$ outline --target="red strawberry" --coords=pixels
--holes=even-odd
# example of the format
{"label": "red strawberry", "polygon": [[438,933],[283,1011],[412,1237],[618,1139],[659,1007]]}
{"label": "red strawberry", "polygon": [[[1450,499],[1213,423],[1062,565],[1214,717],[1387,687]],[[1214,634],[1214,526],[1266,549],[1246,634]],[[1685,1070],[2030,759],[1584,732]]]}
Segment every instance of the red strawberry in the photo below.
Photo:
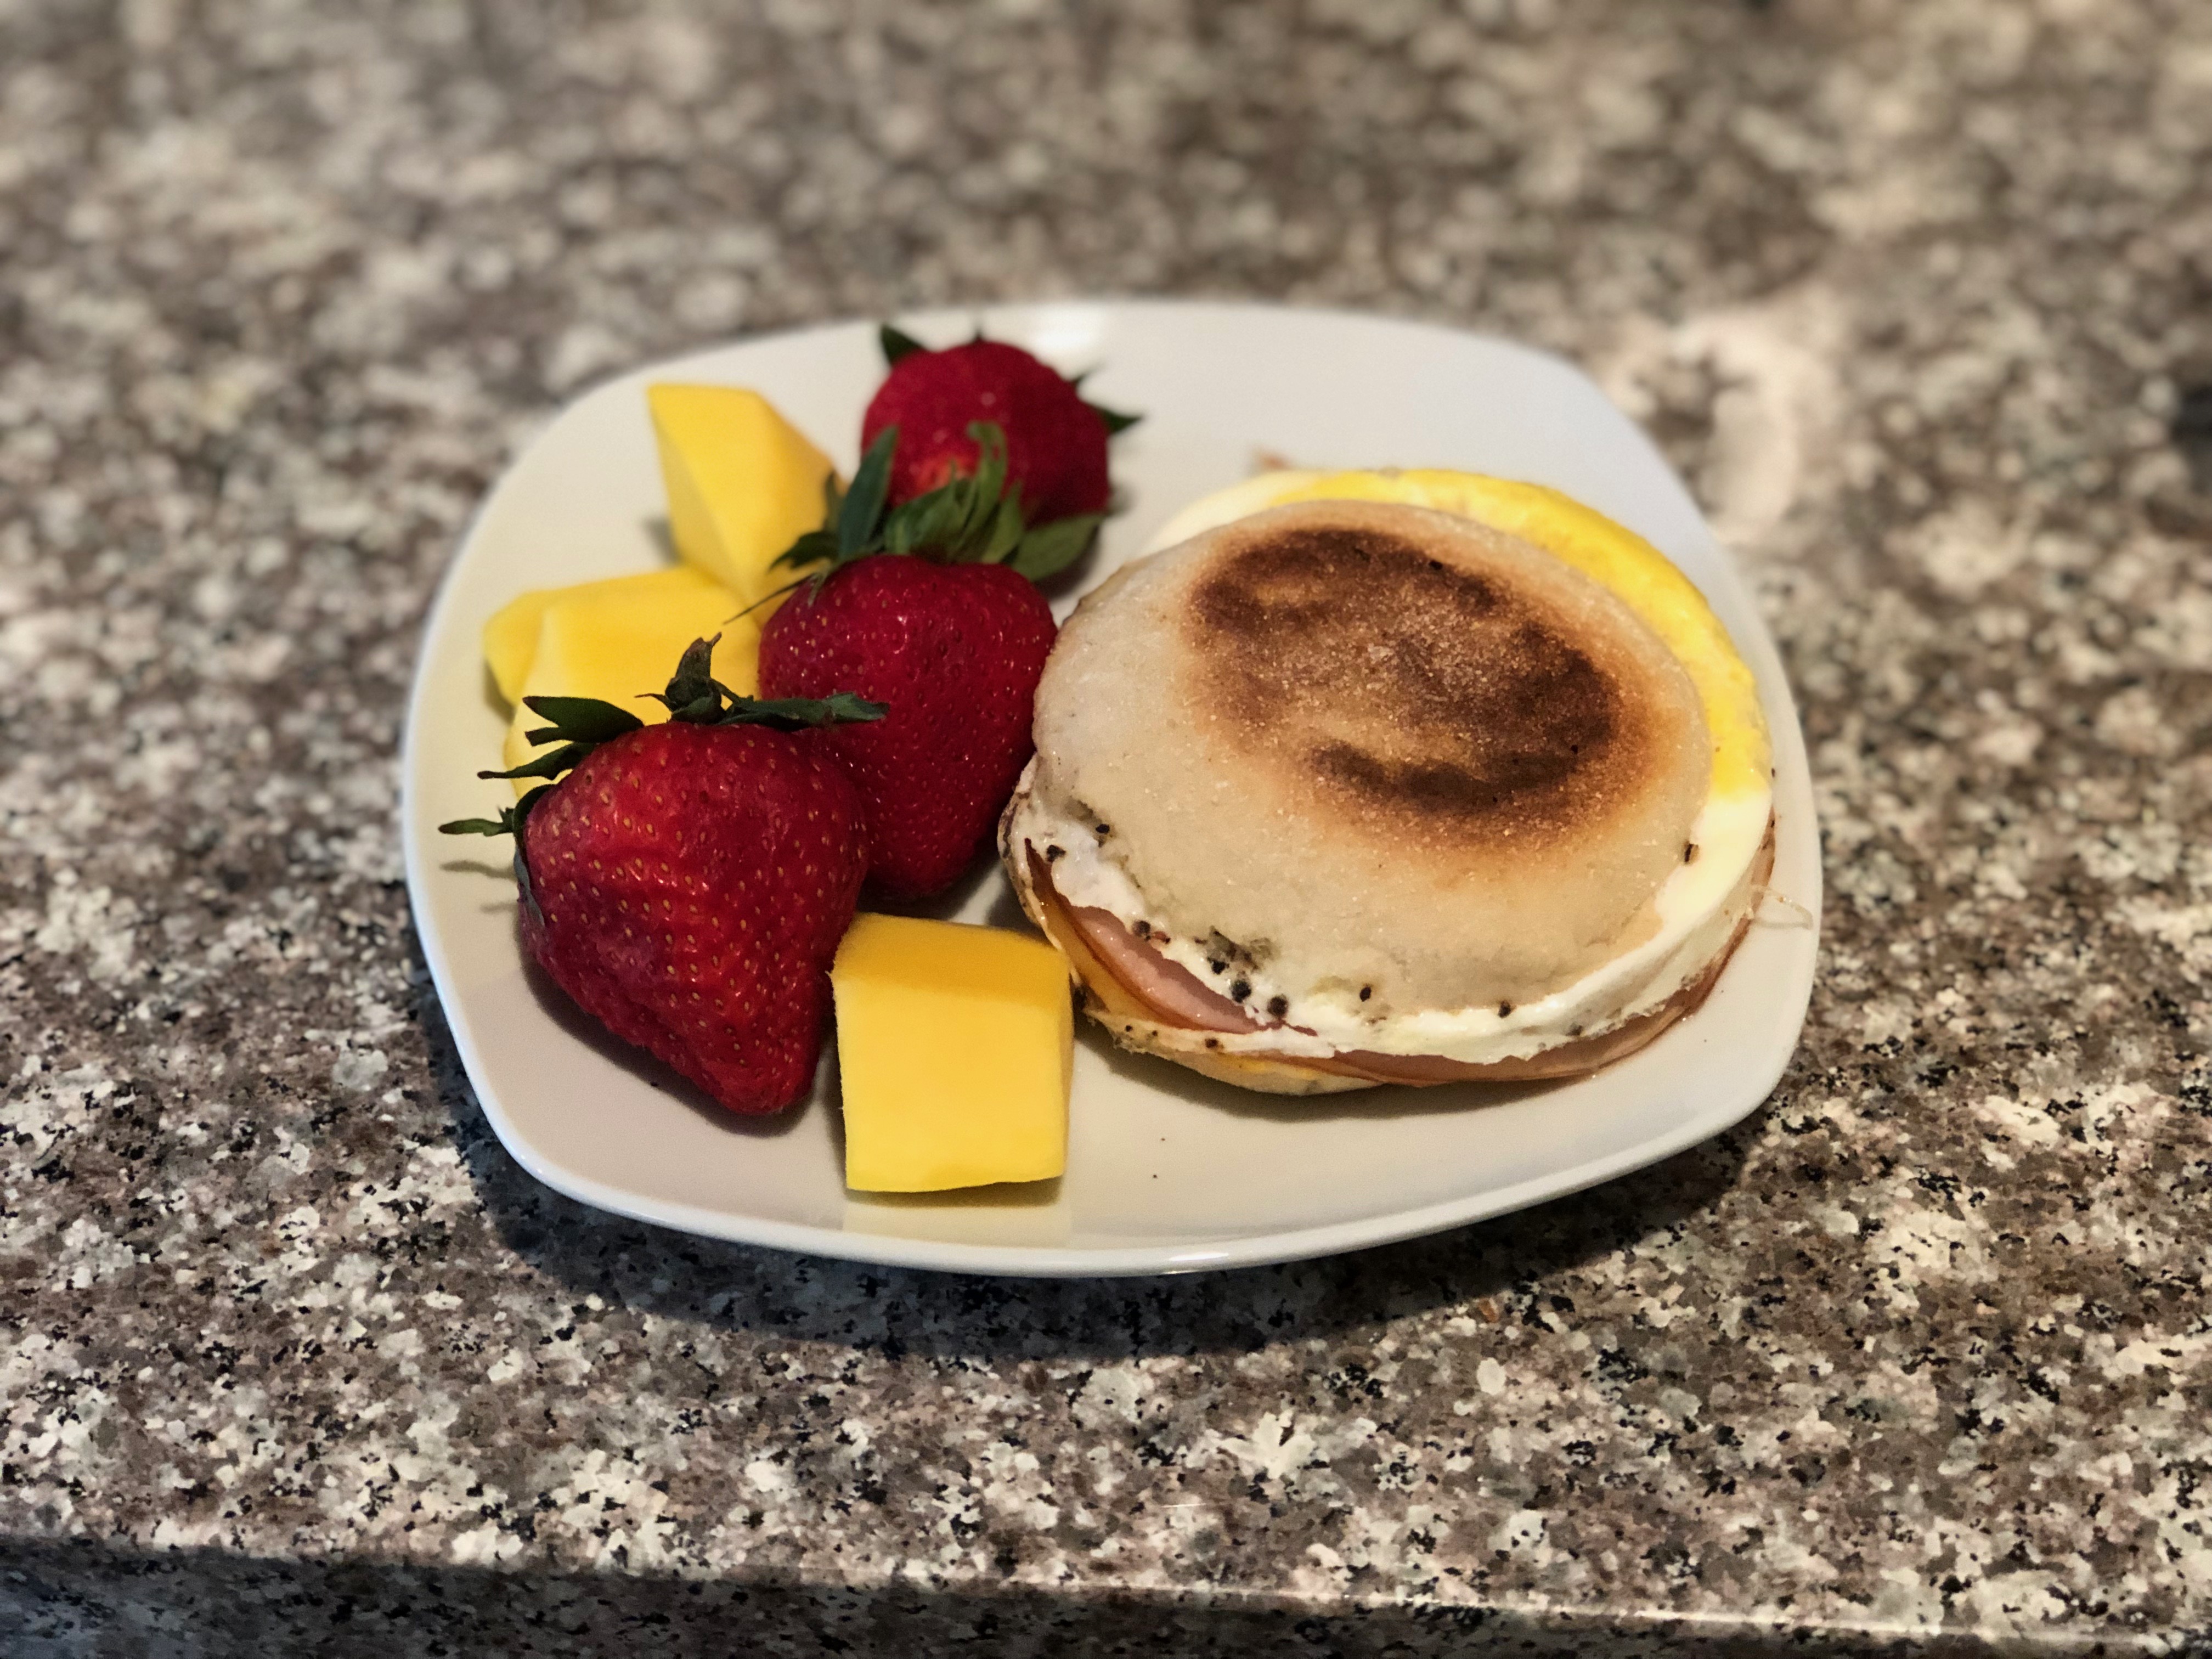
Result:
{"label": "red strawberry", "polygon": [[1022,507],[1030,524],[1106,512],[1109,500],[1107,416],[1084,401],[1076,386],[1026,351],[1005,343],[981,340],[937,352],[909,347],[900,353],[866,411],[861,435],[864,449],[888,428],[900,429],[889,495],[893,506],[918,497],[978,470],[979,446],[968,429],[972,422],[994,422],[1006,435],[1007,482],[1020,488]]}
{"label": "red strawberry", "polygon": [[1048,604],[1030,582],[1005,564],[940,564],[921,557],[878,554],[840,567],[818,587],[794,593],[770,618],[762,634],[759,679],[769,696],[810,696],[834,685],[888,706],[882,721],[824,730],[817,739],[844,763],[866,803],[871,849],[870,878],[888,895],[911,899],[942,890],[969,868],[1031,753],[1030,724],[1035,689],[1056,632]]}
{"label": "red strawberry", "polygon": [[856,699],[796,709],[737,700],[707,677],[706,641],[695,646],[665,697],[676,718],[648,727],[614,706],[577,698],[530,699],[570,746],[518,771],[542,776],[574,766],[562,781],[491,821],[470,820],[443,826],[450,832],[516,833],[525,945],[554,982],[618,1037],[650,1051],[736,1113],[773,1113],[804,1097],[812,1083],[830,1002],[828,969],[852,916],[866,864],[863,803],[817,733],[769,727],[869,715]]}

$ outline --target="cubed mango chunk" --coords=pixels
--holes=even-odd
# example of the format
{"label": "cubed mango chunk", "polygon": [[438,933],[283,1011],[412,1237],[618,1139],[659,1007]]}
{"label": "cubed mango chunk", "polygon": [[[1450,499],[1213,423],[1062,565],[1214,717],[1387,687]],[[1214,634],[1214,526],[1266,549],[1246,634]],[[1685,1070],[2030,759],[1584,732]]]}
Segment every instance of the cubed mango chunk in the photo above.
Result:
{"label": "cubed mango chunk", "polygon": [[[546,723],[520,701],[531,696],[571,696],[601,699],[629,710],[648,725],[667,719],[667,711],[646,694],[664,689],[686,646],[699,638],[720,635],[713,659],[715,676],[738,695],[752,695],[757,685],[758,629],[752,618],[736,617],[741,604],[728,589],[686,568],[655,577],[682,577],[682,581],[638,577],[588,585],[556,593],[541,612],[537,639],[504,744],[504,767],[521,766],[540,750],[525,735]],[[540,785],[540,780],[516,780],[518,795]]]}
{"label": "cubed mango chunk", "polygon": [[844,1117],[847,1186],[860,1192],[923,1192],[1057,1177],[1065,1169],[1073,1036],[1071,984],[1064,959],[1047,944],[1011,931],[865,913],[858,916],[842,943],[832,972]]}
{"label": "cubed mango chunk", "polygon": [[[500,610],[484,625],[481,638],[487,664],[501,696],[512,706],[520,702],[536,649],[541,622],[548,607],[557,600],[604,600],[626,607],[635,595],[664,594],[678,600],[700,592],[702,575],[690,567],[679,565],[643,574],[524,592]],[[733,601],[731,612],[741,608]]]}
{"label": "cubed mango chunk", "polygon": [[823,526],[826,511],[824,484],[833,471],[829,459],[756,392],[730,386],[659,384],[647,388],[669,507],[671,536],[680,556],[754,605],[791,578],[769,568],[803,532]]}

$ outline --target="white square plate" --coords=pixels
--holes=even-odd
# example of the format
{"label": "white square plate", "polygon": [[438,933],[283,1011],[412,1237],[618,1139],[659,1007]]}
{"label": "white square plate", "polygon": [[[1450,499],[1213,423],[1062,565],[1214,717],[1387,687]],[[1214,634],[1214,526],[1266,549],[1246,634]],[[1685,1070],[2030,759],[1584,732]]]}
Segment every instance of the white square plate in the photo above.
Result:
{"label": "white square plate", "polygon": [[[832,1063],[811,1103],[768,1122],[732,1119],[647,1058],[604,1037],[525,966],[499,846],[440,837],[435,824],[495,806],[506,787],[475,779],[498,753],[504,721],[478,655],[481,623],[518,591],[651,568],[665,561],[665,508],[643,386],[672,378],[756,387],[851,471],[862,410],[883,370],[872,325],[856,323],[760,338],[637,371],[592,391],[559,414],[494,489],[445,580],[427,629],[404,739],[404,839],[416,927],[468,1073],[495,1133],[524,1168],[556,1189],[605,1209],[703,1235],[869,1261],[993,1273],[1096,1275],[1178,1272],[1322,1255],[1436,1231],[1539,1202],[1650,1164],[1717,1133],[1761,1103],[1793,1053],[1813,984],[1820,880],[1814,806],[1799,726],[1774,648],[1739,577],[1661,455],[1581,373],[1553,356],[1474,335],[1386,319],[1231,304],[1085,301],[902,318],[925,343],[951,344],[980,325],[1071,373],[1096,368],[1085,391],[1146,419],[1115,444],[1114,467],[1129,509],[1109,523],[1085,581],[1098,582],[1184,503],[1249,475],[1262,450],[1306,465],[1455,467],[1556,486],[1635,529],[1674,560],[1705,592],[1756,675],[1774,738],[1778,840],[1773,888],[1798,917],[1757,922],[1703,1009],[1631,1058],[1588,1079],[1543,1086],[1463,1085],[1285,1100],[1219,1086],[1162,1061],[1121,1054],[1094,1030],[1079,1037],[1067,1176],[1043,1188],[901,1201],[861,1199],[843,1188]],[[1002,877],[988,870],[945,913],[1019,925]]]}

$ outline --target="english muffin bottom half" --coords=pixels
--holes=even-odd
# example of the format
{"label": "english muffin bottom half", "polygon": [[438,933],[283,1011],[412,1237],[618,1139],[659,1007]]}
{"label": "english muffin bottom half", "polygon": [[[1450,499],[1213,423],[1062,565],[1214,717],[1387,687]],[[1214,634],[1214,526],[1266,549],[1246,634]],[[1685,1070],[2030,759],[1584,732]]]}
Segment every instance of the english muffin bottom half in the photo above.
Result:
{"label": "english muffin bottom half", "polygon": [[1728,703],[1709,642],[1680,623],[1681,577],[1653,550],[1626,562],[1646,581],[1554,555],[1533,537],[1461,512],[1373,497],[1299,500],[1218,522],[1123,569],[1085,600],[1060,633],[1036,696],[1036,755],[1005,814],[1000,848],[1020,902],[1069,960],[1085,1011],[1120,1042],[1241,1085],[1281,1093],[1577,1074],[1630,1054],[1703,1000],[1745,927],[1772,858],[1762,726],[1756,787],[1747,787],[1741,701]]}

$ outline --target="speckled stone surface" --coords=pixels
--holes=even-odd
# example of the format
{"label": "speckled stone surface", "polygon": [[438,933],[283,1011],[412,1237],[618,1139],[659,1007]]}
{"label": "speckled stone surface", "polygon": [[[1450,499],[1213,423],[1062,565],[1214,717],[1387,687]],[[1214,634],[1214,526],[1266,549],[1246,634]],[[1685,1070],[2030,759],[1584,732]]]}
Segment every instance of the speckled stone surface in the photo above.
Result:
{"label": "speckled stone surface", "polygon": [[[8,1654],[1218,1652],[2204,1650],[2212,1646],[2212,9],[2195,0],[1540,0],[465,6],[0,0],[0,1606]],[[533,1184],[499,1150],[464,1085],[410,934],[393,827],[399,709],[424,606],[471,505],[532,428],[599,373],[744,331],[921,304],[1086,291],[1287,296],[1465,322],[1584,361],[1668,446],[1755,576],[1801,695],[1828,838],[1825,963],[1801,1055],[1765,1110],[1670,1165],[1511,1219],[1354,1258],[1172,1283],[1024,1285],[890,1273],[716,1245],[598,1217]]]}

